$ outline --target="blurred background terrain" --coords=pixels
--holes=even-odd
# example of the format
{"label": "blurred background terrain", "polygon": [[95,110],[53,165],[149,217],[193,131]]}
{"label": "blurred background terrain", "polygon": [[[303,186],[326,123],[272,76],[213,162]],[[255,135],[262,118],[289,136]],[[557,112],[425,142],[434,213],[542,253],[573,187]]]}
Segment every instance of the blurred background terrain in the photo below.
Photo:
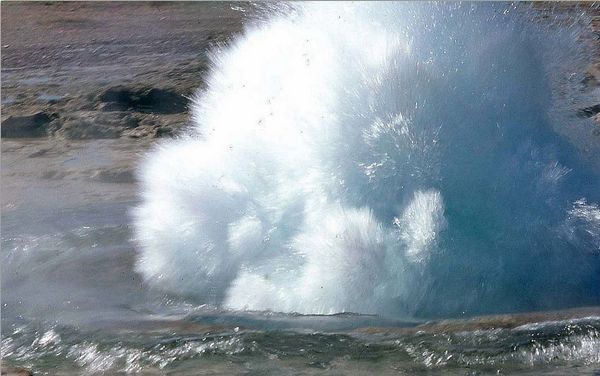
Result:
{"label": "blurred background terrain", "polygon": [[2,2],[2,138],[59,136],[66,139],[129,138],[158,137],[171,134],[187,121],[187,97],[203,85],[202,79],[207,71],[207,51],[212,46],[225,43],[241,30],[246,5],[212,2],[181,3],[115,2],[26,2]]}
{"label": "blurred background terrain", "polygon": [[188,123],[188,98],[198,89],[203,88],[208,66],[208,51],[225,44],[241,32],[244,20],[252,10],[252,5],[212,2],[1,2],[1,16],[2,186],[2,209],[4,214],[25,205],[32,208],[49,206],[58,199],[75,205],[107,200],[135,200],[135,167],[144,151],[158,138],[174,136]]}

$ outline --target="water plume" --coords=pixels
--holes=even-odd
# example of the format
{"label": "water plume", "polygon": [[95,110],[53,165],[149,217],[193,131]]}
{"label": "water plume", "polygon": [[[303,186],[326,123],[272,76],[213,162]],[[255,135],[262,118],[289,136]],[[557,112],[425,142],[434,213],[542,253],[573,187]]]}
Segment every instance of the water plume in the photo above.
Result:
{"label": "water plume", "polygon": [[163,143],[149,155],[141,170],[143,203],[135,210],[136,238],[140,246],[137,270],[150,285],[206,303],[237,310],[266,310],[319,314],[350,312],[421,316],[458,315],[600,303],[600,236],[598,175],[591,171],[573,146],[553,131],[556,121],[574,121],[559,104],[575,90],[563,77],[585,61],[584,48],[574,43],[575,33],[554,31],[531,20],[525,7],[499,4],[393,3],[297,3],[249,26],[243,36],[214,50],[207,88],[192,101],[193,123],[188,135]]}

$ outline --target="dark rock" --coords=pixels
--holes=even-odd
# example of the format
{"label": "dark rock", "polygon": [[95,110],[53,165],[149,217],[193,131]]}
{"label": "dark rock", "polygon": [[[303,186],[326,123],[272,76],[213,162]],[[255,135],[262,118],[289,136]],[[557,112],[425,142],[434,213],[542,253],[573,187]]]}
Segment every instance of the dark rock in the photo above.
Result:
{"label": "dark rock", "polygon": [[599,113],[600,113],[600,104],[599,104],[587,107],[578,110],[577,112],[577,116],[584,118],[589,118],[594,116]]}
{"label": "dark rock", "polygon": [[106,183],[135,183],[135,176],[133,172],[129,169],[121,168],[116,168],[111,170],[99,170],[93,173],[91,177],[93,181],[94,180]]}
{"label": "dark rock", "polygon": [[128,114],[121,119],[121,121],[124,127],[130,129],[137,128],[140,123],[140,119],[134,115]]}
{"label": "dark rock", "polygon": [[50,123],[56,116],[56,115],[43,112],[39,112],[32,115],[18,116],[10,116],[1,123],[1,138],[19,138],[44,137],[48,135],[48,128]]}
{"label": "dark rock", "polygon": [[96,108],[106,111],[135,111],[144,113],[171,114],[186,112],[187,99],[183,96],[171,89],[153,88],[146,87],[138,88],[133,88],[121,86],[117,86],[108,89],[99,95],[95,100],[101,103]]}
{"label": "dark rock", "polygon": [[52,150],[51,148],[43,148],[41,149],[36,151],[27,156],[29,157],[27,158],[36,158],[45,156],[48,152]]}
{"label": "dark rock", "polygon": [[172,128],[167,126],[160,126],[156,128],[155,132],[155,136],[156,138],[165,137],[172,137],[174,134],[174,132]]}

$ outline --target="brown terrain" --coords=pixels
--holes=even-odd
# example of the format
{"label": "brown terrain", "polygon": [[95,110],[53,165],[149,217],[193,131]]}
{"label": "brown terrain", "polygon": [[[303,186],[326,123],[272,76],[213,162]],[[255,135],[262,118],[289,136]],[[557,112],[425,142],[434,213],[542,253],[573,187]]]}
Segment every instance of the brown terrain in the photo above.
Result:
{"label": "brown terrain", "polygon": [[204,85],[203,79],[209,67],[208,53],[212,49],[225,44],[242,31],[244,21],[254,8],[249,5],[216,2],[6,2],[1,3],[2,193],[2,209],[5,213],[21,207],[47,206],[58,201],[72,205],[100,201],[135,200],[135,167],[143,154],[156,138],[173,136],[188,123],[188,98]]}
{"label": "brown terrain", "polygon": [[129,138],[158,137],[171,134],[187,122],[187,98],[203,85],[202,79],[208,67],[207,52],[211,47],[225,43],[241,30],[246,5],[233,6],[228,3],[174,3],[100,2],[34,3],[2,2],[2,138],[59,136],[66,139]]}

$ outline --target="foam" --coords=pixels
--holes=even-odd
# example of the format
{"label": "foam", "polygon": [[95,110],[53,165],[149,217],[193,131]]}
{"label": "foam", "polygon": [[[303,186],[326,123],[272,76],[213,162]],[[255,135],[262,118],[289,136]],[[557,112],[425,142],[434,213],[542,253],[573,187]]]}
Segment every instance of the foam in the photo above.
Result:
{"label": "foam", "polygon": [[[568,71],[582,59],[569,33],[551,35],[525,20],[507,5],[312,3],[294,5],[292,10],[253,25],[229,46],[215,49],[206,90],[198,93],[192,104],[194,124],[187,137],[165,142],[149,155],[140,172],[143,202],[135,212],[136,238],[140,246],[137,270],[149,284],[202,302],[228,308],[326,314],[340,312],[385,313],[420,316],[528,309],[576,303],[600,303],[596,210],[597,185],[579,184],[591,178],[576,161],[574,150],[552,133],[548,114],[559,92],[548,70],[559,58]],[[571,300],[555,300],[576,291]],[[583,221],[588,231],[576,231]]]}

